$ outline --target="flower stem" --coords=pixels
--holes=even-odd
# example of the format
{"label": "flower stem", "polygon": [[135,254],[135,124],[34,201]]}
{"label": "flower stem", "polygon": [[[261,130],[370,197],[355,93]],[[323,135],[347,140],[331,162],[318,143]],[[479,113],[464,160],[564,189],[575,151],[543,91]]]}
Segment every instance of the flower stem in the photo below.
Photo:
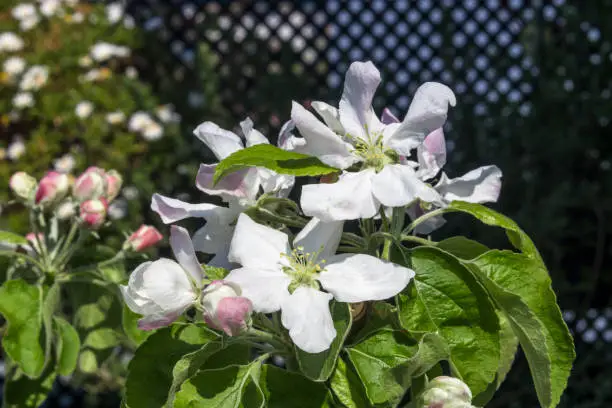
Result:
{"label": "flower stem", "polygon": [[415,220],[410,224],[409,223],[408,227],[401,233],[406,235],[408,234],[415,229],[418,225],[431,218],[433,218],[441,215],[445,213],[447,209],[443,208],[439,208],[441,209],[434,210],[423,215]]}
{"label": "flower stem", "polygon": [[43,264],[42,264],[34,258],[26,254],[24,254],[19,252],[8,250],[0,250],[0,256],[15,257],[17,257],[35,265],[36,266],[43,272],[45,271]]}
{"label": "flower stem", "polygon": [[401,235],[400,241],[409,241],[415,243],[424,245],[431,246],[436,244],[436,242],[423,238],[415,236],[409,235]]}
{"label": "flower stem", "polygon": [[302,227],[306,225],[308,221],[300,217],[287,217],[281,216],[267,209],[259,207],[256,207],[256,214],[264,220],[277,223],[282,224],[293,227]]}

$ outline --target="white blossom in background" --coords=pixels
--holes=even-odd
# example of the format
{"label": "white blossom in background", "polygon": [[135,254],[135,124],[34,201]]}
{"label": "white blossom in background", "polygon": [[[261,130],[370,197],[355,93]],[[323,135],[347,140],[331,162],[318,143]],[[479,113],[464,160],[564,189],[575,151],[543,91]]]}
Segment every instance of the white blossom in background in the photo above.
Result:
{"label": "white blossom in background", "polygon": [[130,66],[126,68],[125,72],[126,76],[130,79],[134,79],[138,78],[138,72],[136,68],[132,66]]}
{"label": "white blossom in background", "polygon": [[20,57],[14,56],[5,60],[3,64],[3,72],[7,74],[9,79],[13,79],[24,71],[26,67],[26,63],[24,59]]}
{"label": "white blossom in background", "polygon": [[33,95],[29,92],[18,92],[13,98],[12,102],[14,107],[18,109],[22,109],[34,106],[34,100]]}
{"label": "white blossom in background", "polygon": [[126,57],[130,55],[131,50],[127,47],[104,42],[96,43],[90,50],[90,55],[95,61],[99,62],[103,62],[115,57]]}
{"label": "white blossom in background", "polygon": [[128,124],[128,129],[133,132],[138,133],[146,140],[150,141],[154,141],[160,139],[163,135],[164,130],[162,126],[154,120],[149,114],[145,112],[140,111],[133,114],[130,118]]}
{"label": "white blossom in background", "polygon": [[123,4],[117,2],[107,4],[106,9],[106,15],[107,19],[110,24],[115,24],[120,21],[123,17],[125,12]]}
{"label": "white blossom in background", "polygon": [[139,195],[139,191],[137,187],[132,185],[133,186],[127,186],[123,188],[123,196],[128,200],[133,200],[137,199]]}
{"label": "white blossom in background", "polygon": [[143,138],[148,141],[154,141],[158,140],[163,136],[164,132],[164,128],[158,123],[152,120],[152,121],[147,123],[141,132]]}
{"label": "white blossom in background", "polygon": [[74,12],[76,13],[73,13],[67,21],[67,22],[72,23],[77,23],[75,24],[81,23],[84,21],[85,17],[83,13],[79,12]]}
{"label": "white blossom in background", "polygon": [[22,50],[24,46],[24,42],[19,36],[14,33],[10,32],[4,32],[0,34],[0,52],[13,52]]}
{"label": "white blossom in background", "polygon": [[85,56],[80,57],[78,61],[79,66],[85,68],[89,67],[93,64],[93,60],[92,59],[89,55],[85,55]]}
{"label": "white blossom in background", "polygon": [[18,5],[11,10],[11,14],[15,19],[19,21],[20,28],[22,31],[26,31],[34,27],[39,23],[40,19],[36,9],[35,5],[30,3],[23,3]]}
{"label": "white blossom in background", "polygon": [[[420,86],[402,123],[383,123],[376,115],[371,105],[376,90],[381,80],[380,73],[371,62],[353,62],[346,73],[343,93],[338,109],[322,102],[313,102],[312,106],[322,118],[323,122],[294,101],[291,116],[303,139],[293,138],[293,150],[316,156],[326,164],[345,170],[337,182],[303,186],[301,204],[304,213],[328,221],[376,217],[381,207],[403,207],[417,199],[427,202],[440,201],[439,195],[431,186],[421,180],[412,164],[401,159],[408,156],[422,143],[428,133],[442,126],[446,120],[449,105],[454,106],[456,102],[454,93],[445,85],[429,82]],[[345,171],[355,165],[359,167],[357,171]]]}
{"label": "white blossom in background", "polygon": [[65,173],[71,173],[74,168],[76,164],[76,160],[72,154],[65,154],[59,158],[54,161],[54,167],[58,172]]}
{"label": "white blossom in background", "polygon": [[117,111],[106,114],[105,118],[107,122],[108,123],[112,125],[116,125],[124,122],[126,118],[126,114],[121,111]]}
{"label": "white blossom in background", "polygon": [[240,214],[230,246],[229,260],[243,266],[231,271],[225,280],[239,285],[242,289],[242,294],[251,301],[256,312],[267,313],[281,311],[281,321],[296,346],[309,353],[318,353],[328,349],[336,336],[336,332],[329,307],[330,300],[334,298],[340,302],[352,303],[386,299],[394,296],[402,290],[414,276],[413,270],[364,254],[336,254],[342,233],[343,222],[326,222],[313,218],[295,238],[291,248],[287,234],[255,222],[245,214]]}
{"label": "white blossom in background", "polygon": [[26,147],[24,142],[21,137],[16,137],[11,144],[7,147],[6,153],[7,157],[12,160],[18,160],[26,151]]}
{"label": "white blossom in background", "polygon": [[87,82],[92,82],[104,80],[110,77],[112,73],[109,68],[94,68],[89,71],[84,75],[82,77],[82,81]]}
{"label": "white blossom in background", "polygon": [[61,5],[62,5],[60,0],[39,0],[41,4],[40,5],[40,10],[41,14],[47,17],[51,17],[57,14],[61,9]]}
{"label": "white blossom in background", "polygon": [[94,109],[94,106],[92,102],[88,101],[82,101],[77,104],[75,108],[75,113],[78,117],[82,119],[86,118],[90,116]]}
{"label": "white blossom in background", "polygon": [[113,220],[117,220],[122,219],[126,217],[128,212],[128,201],[122,198],[120,198],[115,200],[111,203],[109,207],[108,212],[109,217]]}
{"label": "white blossom in background", "polygon": [[169,104],[165,104],[156,108],[156,114],[160,121],[164,123],[172,123],[180,121],[180,116],[174,109],[173,105]]}
{"label": "white blossom in background", "polygon": [[33,65],[25,72],[21,80],[20,85],[20,89],[25,91],[32,90],[38,90],[47,83],[49,75],[49,71],[46,66],[38,65]]}

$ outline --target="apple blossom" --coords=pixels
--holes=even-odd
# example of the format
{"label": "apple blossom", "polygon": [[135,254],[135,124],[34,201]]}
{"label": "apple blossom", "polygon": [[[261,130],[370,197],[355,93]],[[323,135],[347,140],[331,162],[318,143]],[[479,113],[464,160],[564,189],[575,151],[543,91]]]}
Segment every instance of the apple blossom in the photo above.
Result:
{"label": "apple blossom", "polygon": [[83,202],[80,206],[80,219],[85,226],[91,229],[96,229],[100,227],[104,222],[106,218],[108,208],[108,204],[105,198],[101,197],[99,198],[91,199]]}
{"label": "apple blossom", "polygon": [[60,10],[61,6],[61,1],[59,0],[41,0],[40,10],[41,14],[42,14],[47,17],[51,17],[55,15]]}
{"label": "apple blossom", "polygon": [[427,385],[421,397],[423,408],[474,408],[471,403],[472,399],[472,394],[469,388],[464,382],[457,378],[445,376],[439,376],[430,381]]}
{"label": "apple blossom", "polygon": [[9,181],[9,185],[11,189],[16,196],[22,200],[27,201],[31,200],[35,191],[37,186],[37,182],[35,178],[31,176],[24,172],[20,171],[13,174]]}
{"label": "apple blossom", "polygon": [[18,135],[8,147],[6,153],[8,158],[12,160],[16,160],[23,156],[26,151],[26,147],[23,139]]}
{"label": "apple blossom", "polygon": [[61,220],[67,220],[72,218],[76,214],[75,207],[75,203],[69,199],[64,201],[57,206],[56,212],[56,216]]}
{"label": "apple blossom", "polygon": [[142,251],[156,244],[163,239],[162,235],[155,227],[147,225],[141,225],[125,242],[123,246],[125,250],[126,249],[132,250],[137,252]]}
{"label": "apple blossom", "polygon": [[18,36],[12,32],[4,32],[0,34],[0,52],[13,52],[22,50],[24,46],[24,41]]}
{"label": "apple blossom", "polygon": [[126,117],[124,113],[120,111],[117,111],[106,114],[105,118],[108,123],[112,125],[116,125],[124,122]]}
{"label": "apple blossom", "polygon": [[16,94],[15,95],[12,100],[13,106],[18,109],[21,109],[30,107],[34,106],[34,100],[33,95],[29,92],[20,92]]}
{"label": "apple blossom", "polygon": [[80,202],[104,196],[107,187],[106,182],[106,178],[104,170],[97,167],[90,167],[76,179],[72,189],[73,195]]}
{"label": "apple blossom", "polygon": [[130,55],[130,49],[124,46],[120,46],[104,42],[96,43],[90,50],[90,55],[95,61],[99,62],[103,62],[112,58],[117,57],[126,57]]}
{"label": "apple blossom", "polygon": [[51,206],[62,200],[68,193],[70,186],[70,180],[68,175],[50,170],[40,181],[35,194],[35,203],[39,205],[47,206]]}
{"label": "apple blossom", "polygon": [[123,183],[123,179],[120,173],[113,169],[105,173],[106,189],[105,194],[106,192],[106,197],[109,202],[113,201],[118,195],[121,189]]}
{"label": "apple blossom", "polygon": [[64,173],[70,173],[74,169],[76,162],[74,156],[71,154],[65,154],[59,158],[54,161],[54,168],[58,171]]}
{"label": "apple blossom", "polygon": [[20,85],[20,89],[24,91],[37,90],[46,84],[49,74],[48,68],[46,66],[38,65],[34,65],[29,68],[24,74],[21,80]]}
{"label": "apple blossom", "polygon": [[234,336],[243,332],[248,328],[250,321],[250,315],[252,311],[252,304],[250,300],[241,296],[241,291],[240,287],[232,282],[217,280],[209,284],[202,293],[202,299],[203,315],[207,324],[215,329],[222,330],[229,336]]}
{"label": "apple blossom", "polygon": [[25,70],[26,64],[25,60],[23,58],[14,56],[16,57],[11,57],[5,60],[3,64],[3,70],[8,76],[10,80],[14,78]]}
{"label": "apple blossom", "polygon": [[414,276],[413,270],[364,254],[345,254],[335,255],[342,233],[342,222],[324,222],[314,217],[296,237],[291,250],[288,237],[285,233],[257,223],[244,214],[240,214],[230,247],[229,260],[241,264],[241,268],[232,270],[225,280],[240,285],[243,296],[250,299],[256,312],[269,313],[281,310],[281,320],[296,346],[309,353],[317,353],[328,349],[336,334],[328,304],[332,297],[341,302],[359,302],[386,299],[398,294]]}
{"label": "apple blossom", "polygon": [[94,104],[89,101],[82,101],[77,104],[75,108],[75,113],[78,118],[82,119],[86,118],[90,116],[94,109]]}
{"label": "apple blossom", "polygon": [[321,102],[313,102],[312,106],[323,119],[324,123],[294,101],[291,116],[304,139],[302,143],[292,150],[315,155],[326,164],[346,170],[358,164],[360,168],[355,172],[345,171],[334,184],[306,185],[302,191],[301,203],[304,213],[327,221],[370,218],[376,215],[381,205],[389,207],[405,206],[418,198],[427,202],[438,201],[437,191],[420,179],[412,166],[400,160],[401,156],[407,156],[422,143],[427,133],[441,126],[446,121],[448,105],[455,106],[455,96],[449,88],[439,83],[425,83],[417,91],[403,123],[384,123],[377,118],[371,106],[374,93],[380,82],[380,73],[371,62],[355,62],[350,66],[345,79],[343,95],[338,109]]}

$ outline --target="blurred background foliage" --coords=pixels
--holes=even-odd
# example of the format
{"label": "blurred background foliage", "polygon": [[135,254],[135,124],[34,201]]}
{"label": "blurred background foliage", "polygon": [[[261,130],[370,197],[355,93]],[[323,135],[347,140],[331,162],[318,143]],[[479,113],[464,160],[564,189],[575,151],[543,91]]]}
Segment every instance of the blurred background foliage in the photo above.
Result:
{"label": "blurred background foliage", "polygon": [[[62,39],[72,35],[79,41],[62,41],[62,49],[70,58],[45,50],[53,38],[52,25],[42,25],[23,37],[44,29],[23,53],[30,63],[44,63],[43,56],[56,58],[49,83],[49,101],[30,111],[24,120],[1,125],[0,142],[7,149],[17,134],[22,134],[27,152],[17,160],[0,160],[2,180],[19,168],[39,176],[73,146],[84,146],[74,153],[78,169],[91,164],[116,168],[125,173],[127,187],[135,186],[140,193],[128,213],[128,222],[157,221],[147,209],[152,190],[195,202],[206,199],[192,187],[197,164],[212,157],[190,133],[197,124],[208,119],[230,129],[247,116],[272,140],[288,116],[292,99],[302,102],[320,99],[335,103],[341,93],[343,76],[350,61],[370,59],[380,68],[384,78],[374,103],[378,113],[386,106],[401,118],[418,84],[431,80],[447,83],[457,93],[458,105],[450,112],[446,133],[449,156],[447,171],[452,178],[483,164],[498,164],[504,175],[501,199],[494,207],[516,220],[533,238],[549,267],[565,318],[575,337],[578,357],[562,407],[596,408],[612,406],[612,318],[611,229],[612,144],[608,142],[612,128],[612,0],[537,0],[386,1],[380,0],[277,2],[259,1],[131,0],[124,5],[135,26],[57,22]],[[111,132],[101,117],[77,120],[73,108],[81,99],[96,100],[99,111],[121,109],[127,114],[139,109],[153,112],[161,104],[172,104],[183,120],[167,128],[161,140],[150,143],[124,129]],[[77,80],[82,71],[77,62],[99,40],[131,46],[131,57],[116,60],[109,66],[115,73],[104,83],[84,85]],[[518,355],[515,367],[489,407],[515,407],[538,406],[523,356]],[[472,219],[456,215],[434,237],[460,233],[499,248],[508,246],[502,232],[476,224]],[[15,0],[1,4],[0,31],[19,30],[8,14]],[[1,112],[10,112],[13,90],[4,83],[0,89]],[[137,68],[140,76],[131,79],[122,74],[129,65]],[[102,16],[105,7],[88,4],[85,8]],[[63,118],[59,126],[53,121],[56,115]],[[3,214],[0,223],[13,222]],[[73,405],[83,397],[73,394]]]}

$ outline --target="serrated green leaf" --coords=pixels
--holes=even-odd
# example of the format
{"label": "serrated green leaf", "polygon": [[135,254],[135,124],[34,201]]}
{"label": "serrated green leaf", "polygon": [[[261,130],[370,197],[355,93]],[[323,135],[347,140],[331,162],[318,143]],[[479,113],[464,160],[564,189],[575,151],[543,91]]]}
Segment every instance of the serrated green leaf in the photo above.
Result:
{"label": "serrated green leaf", "polygon": [[326,408],[330,407],[328,400],[329,395],[327,387],[321,383],[310,381],[305,377],[297,373],[287,371],[271,365],[263,365],[261,374],[260,383],[266,399],[266,408]]}
{"label": "serrated green leaf", "polygon": [[372,406],[368,401],[362,381],[352,367],[345,362],[343,358],[338,358],[336,368],[329,381],[330,387],[336,399],[346,408],[368,408]]}
{"label": "serrated green leaf", "polygon": [[450,354],[449,361],[455,374],[463,379],[475,395],[483,392],[494,379],[499,365],[500,346],[499,341],[499,324],[495,309],[486,291],[467,268],[460,263],[455,257],[434,247],[418,247],[410,252],[411,263],[416,275],[414,280],[397,298],[400,321],[403,327],[409,331],[419,333],[436,332],[445,340],[449,347]]}
{"label": "serrated green leaf", "polygon": [[2,242],[15,245],[27,245],[28,243],[27,239],[17,234],[7,231],[0,231],[0,242]]}
{"label": "serrated green leaf", "polygon": [[490,249],[479,242],[471,240],[462,236],[456,236],[444,240],[437,243],[435,246],[461,259],[468,260],[473,259],[488,251]]}
{"label": "serrated green leaf", "polygon": [[186,355],[202,348],[203,345],[219,338],[219,335],[200,325],[175,323],[171,326],[158,330],[143,342],[136,352],[128,367],[128,374],[126,382],[126,403],[131,408],[163,407],[166,402],[173,382],[173,371],[177,362]]}
{"label": "serrated green leaf", "polygon": [[314,381],[324,381],[328,379],[332,373],[335,367],[336,360],[346,337],[350,331],[352,320],[350,309],[347,303],[334,302],[330,308],[335,327],[337,334],[329,349],[323,352],[314,354],[305,352],[296,347],[296,357],[301,371],[305,376]]}
{"label": "serrated green leaf", "polygon": [[8,322],[8,328],[2,339],[3,349],[28,377],[38,377],[42,372],[45,365],[45,338],[43,330],[43,289],[39,286],[28,285],[24,280],[10,280],[0,287],[0,312]]}
{"label": "serrated green leaf", "polygon": [[474,266],[473,270],[480,275],[483,282],[496,301],[505,312],[524,351],[528,361],[540,403],[544,407],[555,407],[559,402],[568,379],[575,356],[573,341],[556,302],[556,297],[551,285],[551,280],[546,270],[540,262],[527,256],[506,251],[491,250],[469,263]]}
{"label": "serrated green leaf", "polygon": [[216,183],[230,173],[250,167],[264,167],[281,174],[287,174],[297,176],[314,176],[327,174],[338,172],[339,169],[328,166],[315,157],[285,150],[279,148],[268,144],[259,144],[235,152],[220,162],[216,167],[213,181]]}
{"label": "serrated green leaf", "polygon": [[203,370],[184,384],[176,395],[174,408],[226,408],[230,407],[253,408],[265,408],[265,397],[261,388],[258,383],[261,366],[259,360],[248,365],[240,366],[233,366],[212,370]]}
{"label": "serrated green leaf", "polygon": [[55,330],[57,333],[56,352],[57,370],[60,375],[70,375],[75,370],[78,360],[80,348],[80,340],[77,332],[65,319],[55,316],[54,321]]}
{"label": "serrated green leaf", "polygon": [[538,251],[530,237],[512,220],[504,215],[480,204],[458,201],[454,201],[447,207],[446,212],[450,212],[457,211],[467,213],[473,216],[482,222],[488,225],[500,227],[506,230],[507,235],[511,243],[518,249],[530,257],[538,261],[543,265],[543,261]]}

